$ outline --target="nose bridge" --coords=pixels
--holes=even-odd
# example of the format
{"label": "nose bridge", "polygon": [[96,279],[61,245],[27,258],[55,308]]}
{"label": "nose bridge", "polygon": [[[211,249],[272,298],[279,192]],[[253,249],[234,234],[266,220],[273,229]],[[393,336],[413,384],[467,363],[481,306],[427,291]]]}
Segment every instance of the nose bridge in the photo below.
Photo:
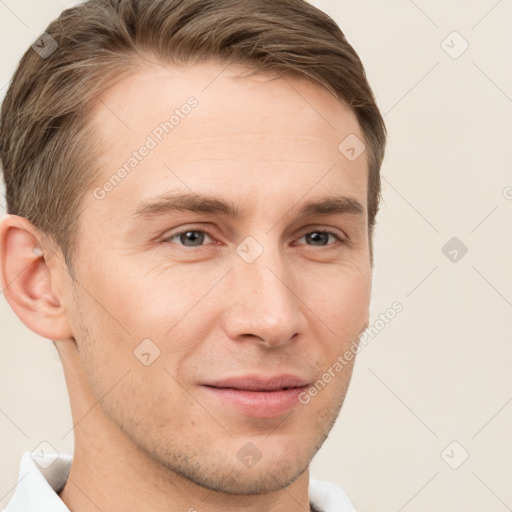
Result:
{"label": "nose bridge", "polygon": [[299,307],[299,301],[292,290],[291,273],[277,243],[271,241],[269,236],[265,244],[258,242],[259,248],[255,244],[255,240],[247,240],[248,245],[244,247],[244,241],[237,249],[237,254],[232,275],[232,306],[227,325],[230,336],[234,338],[246,335],[256,336],[267,344],[273,346],[284,343],[302,329],[303,325],[301,321],[302,317]]}
{"label": "nose bridge", "polygon": [[291,284],[286,282],[290,280],[282,261],[278,261],[274,258],[263,258],[247,266],[243,269],[244,279],[247,279],[250,290],[255,299],[260,299],[254,301],[257,305],[274,313],[284,312],[291,310],[294,301],[290,290]]}

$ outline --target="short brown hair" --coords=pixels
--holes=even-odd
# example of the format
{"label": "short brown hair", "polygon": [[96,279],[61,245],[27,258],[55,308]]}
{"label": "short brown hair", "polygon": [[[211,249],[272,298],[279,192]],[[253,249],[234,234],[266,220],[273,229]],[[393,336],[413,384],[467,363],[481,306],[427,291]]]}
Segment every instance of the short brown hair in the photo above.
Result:
{"label": "short brown hair", "polygon": [[386,128],[367,80],[362,63],[338,26],[329,16],[302,0],[90,0],[65,11],[47,27],[41,47],[58,46],[50,55],[41,55],[33,45],[23,56],[4,99],[0,121],[0,159],[5,181],[8,212],[24,217],[61,247],[69,267],[77,239],[79,204],[98,171],[94,156],[99,147],[87,114],[97,97],[123,75],[130,73],[146,59],[161,65],[176,63],[182,64],[211,60],[249,65],[254,71],[306,77],[329,91],[355,113],[364,135],[369,169],[368,192],[368,223],[371,240],[380,198],[380,170],[386,144]]}

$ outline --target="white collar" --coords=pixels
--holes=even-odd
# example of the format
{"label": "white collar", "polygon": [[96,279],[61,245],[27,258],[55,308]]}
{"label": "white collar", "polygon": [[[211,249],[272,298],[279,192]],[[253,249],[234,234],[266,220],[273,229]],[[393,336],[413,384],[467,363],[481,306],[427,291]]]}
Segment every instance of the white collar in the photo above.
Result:
{"label": "white collar", "polygon": [[330,482],[310,479],[309,486],[309,496],[312,504],[318,512],[356,512],[350,500],[344,490],[338,486]]}
{"label": "white collar", "polygon": [[71,512],[57,494],[63,487],[68,477],[71,467],[72,455],[63,455],[45,454],[40,457],[36,455],[37,464],[33,458],[31,452],[25,452],[21,459],[17,486],[13,496],[3,512]]}
{"label": "white collar", "polygon": [[[21,458],[18,482],[15,492],[8,505],[2,512],[70,512],[68,508],[58,495],[66,483],[71,467],[72,455],[61,455],[45,454],[40,457],[36,455],[34,461],[31,452],[25,452]],[[318,512],[356,512],[346,494],[340,487],[328,482],[311,479],[309,485],[309,491],[311,502]]]}

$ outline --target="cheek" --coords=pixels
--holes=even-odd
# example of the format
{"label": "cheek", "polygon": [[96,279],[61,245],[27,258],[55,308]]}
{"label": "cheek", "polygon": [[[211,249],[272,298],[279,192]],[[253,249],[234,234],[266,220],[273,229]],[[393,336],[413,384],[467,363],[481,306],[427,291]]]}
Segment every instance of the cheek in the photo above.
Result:
{"label": "cheek", "polygon": [[[152,271],[150,275],[132,276],[133,286],[138,288],[140,297],[135,306],[129,301],[125,307],[132,312],[126,320],[135,343],[139,344],[143,340],[150,339],[160,354],[156,362],[164,365],[179,380],[186,380],[183,368],[210,336],[218,319],[222,317],[222,304],[217,293],[212,293],[225,271],[217,266],[208,268],[202,266],[203,271],[199,272],[192,264],[189,268],[185,266],[176,266],[161,272]],[[223,289],[219,287],[216,292]]]}
{"label": "cheek", "polygon": [[110,337],[105,342],[108,346],[118,343],[114,348],[119,349],[126,340],[135,343],[147,338],[161,339],[174,328],[184,322],[191,323],[191,313],[228,269],[213,264],[208,267],[193,265],[170,263],[163,252],[153,252],[145,254],[129,254],[117,251],[106,251],[93,254],[88,262],[81,262],[77,270],[79,285],[80,303],[76,305],[83,317],[82,325],[93,328],[98,337]]}
{"label": "cheek", "polygon": [[[176,266],[157,272],[144,273],[140,268],[132,271],[118,268],[108,273],[110,285],[91,288],[95,295],[94,299],[88,294],[81,298],[80,309],[84,312],[81,327],[82,343],[85,347],[84,364],[89,375],[89,380],[98,399],[122,378],[118,391],[105,399],[106,406],[112,415],[119,407],[128,422],[130,409],[137,406],[136,414],[149,413],[159,417],[157,401],[171,402],[180,400],[180,386],[174,381],[187,382],[187,365],[210,334],[216,319],[221,318],[222,305],[217,295],[208,293],[222,277],[226,271],[218,266],[200,274],[195,269]],[[154,390],[160,390],[165,400]]]}
{"label": "cheek", "polygon": [[356,335],[364,329],[368,313],[371,294],[371,266],[344,264],[334,266],[327,272],[318,272],[306,279],[301,278],[304,302],[310,307],[317,317],[316,323],[323,322],[331,331],[335,333],[338,340]]}
{"label": "cheek", "polygon": [[142,435],[155,428],[171,424],[185,426],[185,417],[176,416],[176,411],[190,409],[193,405],[186,402],[191,400],[177,383],[175,379],[182,354],[179,348],[166,346],[162,340],[154,336],[154,345],[145,340],[144,350],[139,350],[140,340],[127,332],[100,307],[93,301],[85,299],[79,303],[87,312],[80,319],[77,340],[87,382],[96,400],[109,417],[128,431]]}

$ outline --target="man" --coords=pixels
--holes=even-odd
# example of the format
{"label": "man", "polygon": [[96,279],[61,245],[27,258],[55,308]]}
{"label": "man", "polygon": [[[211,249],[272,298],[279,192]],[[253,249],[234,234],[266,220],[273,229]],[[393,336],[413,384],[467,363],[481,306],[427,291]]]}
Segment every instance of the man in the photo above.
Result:
{"label": "man", "polygon": [[75,447],[73,457],[25,453],[20,469],[21,480],[6,511],[226,511],[353,511],[345,492],[332,484],[310,480],[308,466],[335,422],[348,388],[354,361],[337,362],[367,325],[371,285],[372,235],[380,192],[379,172],[385,147],[385,128],[360,61],[334,21],[302,0],[91,0],[62,13],[21,60],[2,106],[0,143],[8,209],[0,230],[2,280],[7,300],[20,319],[37,334],[54,341],[62,361],[71,404]]}

